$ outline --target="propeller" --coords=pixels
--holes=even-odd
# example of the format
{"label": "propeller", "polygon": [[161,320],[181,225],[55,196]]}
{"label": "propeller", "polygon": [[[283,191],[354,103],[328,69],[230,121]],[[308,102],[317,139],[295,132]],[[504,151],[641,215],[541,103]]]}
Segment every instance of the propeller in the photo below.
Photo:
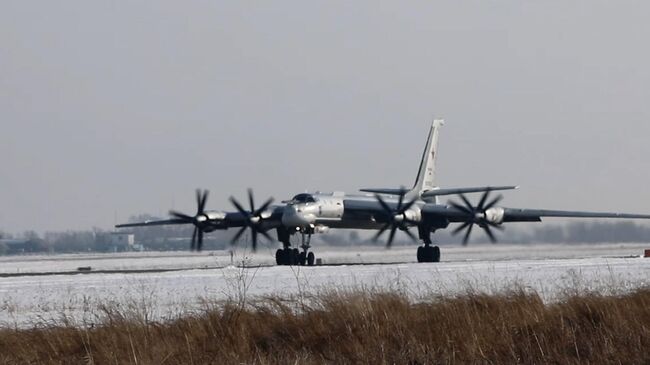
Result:
{"label": "propeller", "polygon": [[417,241],[416,237],[409,231],[407,224],[417,224],[419,223],[406,217],[405,212],[413,206],[417,200],[416,198],[404,204],[404,197],[408,191],[403,188],[401,188],[396,209],[394,211],[379,194],[375,194],[375,197],[389,218],[389,220],[374,237],[372,241],[377,241],[383,233],[390,229],[389,237],[387,243],[387,248],[391,248],[397,229],[401,230],[409,236],[412,240]]}
{"label": "propeller", "polygon": [[186,223],[190,223],[195,226],[191,241],[191,250],[201,251],[203,243],[203,238],[204,230],[210,223],[209,218],[205,213],[205,207],[209,193],[209,191],[197,189],[196,192],[197,210],[196,215],[190,216],[173,210],[169,212],[170,215]]}
{"label": "propeller", "polygon": [[239,212],[247,218],[244,227],[243,225],[233,238],[231,242],[234,245],[239,238],[243,235],[247,228],[251,228],[252,246],[253,251],[256,251],[258,238],[258,234],[261,234],[269,240],[272,241],[272,239],[265,230],[263,230],[261,225],[263,220],[262,214],[273,203],[274,199],[270,198],[263,204],[259,208],[255,208],[253,191],[249,187],[248,192],[248,196],[250,211],[246,211],[243,207],[234,197],[230,197],[231,202]]}
{"label": "propeller", "polygon": [[486,219],[486,212],[495,206],[504,198],[501,194],[486,204],[490,194],[490,190],[487,190],[481,198],[477,207],[474,207],[465,196],[463,193],[459,195],[462,200],[464,205],[451,201],[448,203],[453,207],[466,215],[467,219],[464,223],[453,231],[451,235],[456,235],[464,230],[466,230],[463,241],[463,245],[467,245],[472,231],[473,225],[475,224],[482,228],[488,236],[492,243],[498,242],[491,228],[495,228],[499,230],[503,230],[502,226]]}

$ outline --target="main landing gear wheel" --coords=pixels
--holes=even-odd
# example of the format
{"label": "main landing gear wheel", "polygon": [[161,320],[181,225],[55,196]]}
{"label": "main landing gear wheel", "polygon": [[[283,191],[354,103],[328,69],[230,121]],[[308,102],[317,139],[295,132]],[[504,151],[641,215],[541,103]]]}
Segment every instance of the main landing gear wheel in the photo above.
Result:
{"label": "main landing gear wheel", "polygon": [[309,266],[313,266],[315,262],[315,256],[313,252],[305,253],[306,252],[301,252],[296,248],[293,249],[289,248],[284,249],[278,249],[275,256],[276,260],[276,264],[280,266],[293,266],[298,265],[303,266],[307,265]]}
{"label": "main landing gear wheel", "polygon": [[438,246],[431,246],[427,245],[418,247],[417,252],[417,259],[419,263],[428,263],[439,262],[441,255],[440,250]]}
{"label": "main landing gear wheel", "polygon": [[276,257],[276,264],[279,265],[284,265],[285,260],[286,262],[285,255],[285,250],[283,249],[278,249],[276,252],[275,259]]}
{"label": "main landing gear wheel", "polygon": [[298,250],[295,250],[288,248],[286,249],[278,249],[276,252],[276,264],[279,265],[294,265],[298,262],[299,258],[297,257],[296,252]]}

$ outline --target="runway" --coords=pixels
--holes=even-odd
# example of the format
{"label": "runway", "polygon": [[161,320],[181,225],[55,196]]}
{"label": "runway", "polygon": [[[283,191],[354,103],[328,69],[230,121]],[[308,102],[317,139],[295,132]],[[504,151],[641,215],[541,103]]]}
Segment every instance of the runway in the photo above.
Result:
{"label": "runway", "polygon": [[[227,252],[193,254],[181,253],[156,253],[103,255],[73,255],[49,257],[5,257],[0,261],[5,275],[13,272],[14,276],[0,278],[0,321],[2,325],[23,327],[51,320],[58,320],[64,314],[77,323],[97,322],[98,308],[106,304],[147,311],[150,319],[172,318],[186,312],[199,310],[208,303],[228,299],[253,299],[273,295],[302,297],[328,290],[399,290],[406,293],[414,300],[441,295],[453,295],[468,291],[496,293],[516,287],[537,291],[545,301],[559,300],[564,293],[578,290],[612,294],[650,285],[650,259],[640,257],[644,245],[559,246],[507,246],[443,247],[443,262],[434,264],[413,263],[414,247],[401,247],[388,251],[379,248],[323,249],[317,251],[327,265],[316,267],[279,267],[270,265],[271,250],[253,255],[243,252],[233,255],[232,266]],[[78,266],[89,266],[105,272],[71,275]],[[139,265],[138,272],[126,272],[122,270],[134,270]]]}

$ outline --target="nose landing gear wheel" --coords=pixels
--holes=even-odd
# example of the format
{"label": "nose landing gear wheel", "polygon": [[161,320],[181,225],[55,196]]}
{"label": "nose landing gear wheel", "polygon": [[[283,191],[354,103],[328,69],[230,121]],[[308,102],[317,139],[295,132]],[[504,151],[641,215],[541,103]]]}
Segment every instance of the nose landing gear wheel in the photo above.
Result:
{"label": "nose landing gear wheel", "polygon": [[305,253],[307,252],[301,252],[299,255],[298,264],[301,266],[314,266],[315,262],[315,256],[313,252]]}
{"label": "nose landing gear wheel", "polygon": [[418,247],[417,254],[417,260],[421,263],[425,263],[429,262],[431,263],[440,261],[440,250],[438,246],[431,246],[427,245]]}

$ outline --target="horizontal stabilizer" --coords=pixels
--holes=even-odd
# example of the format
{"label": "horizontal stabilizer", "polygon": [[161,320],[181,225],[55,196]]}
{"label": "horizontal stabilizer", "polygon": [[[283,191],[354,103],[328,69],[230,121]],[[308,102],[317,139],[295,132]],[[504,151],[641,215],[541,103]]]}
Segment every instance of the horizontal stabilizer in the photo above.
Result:
{"label": "horizontal stabilizer", "polygon": [[488,186],[486,187],[478,187],[460,188],[438,189],[431,190],[427,191],[422,194],[422,198],[428,198],[437,196],[452,195],[458,194],[473,193],[493,191],[513,190],[518,188],[518,186]]}

